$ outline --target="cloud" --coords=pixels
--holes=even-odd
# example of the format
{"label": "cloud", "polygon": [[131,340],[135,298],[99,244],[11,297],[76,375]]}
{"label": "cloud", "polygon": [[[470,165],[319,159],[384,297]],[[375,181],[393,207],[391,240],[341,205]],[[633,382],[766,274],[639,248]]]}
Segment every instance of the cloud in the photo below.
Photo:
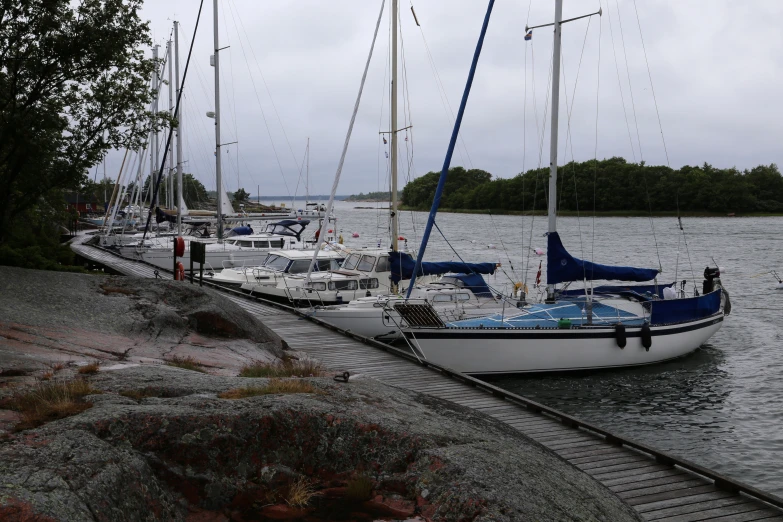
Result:
{"label": "cloud", "polygon": [[[727,0],[705,3],[699,0],[601,0],[603,16],[564,25],[563,48],[564,73],[561,97],[560,161],[591,159],[596,153],[596,112],[598,116],[597,156],[643,157],[650,164],[666,164],[667,158],[672,167],[708,162],[721,167],[747,167],[781,161],[781,117],[779,52],[783,37],[776,25],[783,12],[783,2],[756,0],[739,5]],[[227,147],[223,169],[228,191],[241,186],[254,193],[277,195],[305,191],[299,177],[306,141],[310,137],[310,193],[327,193],[332,182],[381,2],[339,1],[260,2],[253,0],[220,0],[220,45],[231,47],[221,52],[222,142],[239,141]],[[469,153],[455,154],[453,164],[468,164],[506,178],[549,161],[549,113],[546,104],[552,44],[551,28],[535,29],[532,43],[523,42],[524,27],[552,21],[552,2],[531,2],[515,2],[497,2],[460,134]],[[483,1],[427,0],[414,3],[422,29],[415,26],[408,1],[399,3],[404,56],[400,56],[400,122],[414,125],[400,151],[407,161],[413,153],[413,170],[404,159],[400,168],[402,180],[440,169],[451,131],[452,119],[431,66],[424,36],[452,111],[457,109],[486,6]],[[339,191],[345,194],[379,189],[386,183],[385,155],[378,132],[389,130],[388,67],[389,29],[387,5]],[[214,124],[204,113],[213,109],[214,78],[208,59],[213,47],[212,2],[206,2],[195,45],[184,110],[187,168],[209,187],[214,187]],[[195,2],[183,0],[164,2],[148,0],[141,15],[151,23],[156,41],[164,45],[174,18],[181,20],[182,69],[196,17]],[[566,2],[564,18],[598,10],[599,1]],[[107,176],[115,177],[122,155],[114,152],[107,160]],[[642,27],[649,74],[638,27]],[[664,151],[655,100],[666,144]],[[566,97],[573,110],[569,121]]]}

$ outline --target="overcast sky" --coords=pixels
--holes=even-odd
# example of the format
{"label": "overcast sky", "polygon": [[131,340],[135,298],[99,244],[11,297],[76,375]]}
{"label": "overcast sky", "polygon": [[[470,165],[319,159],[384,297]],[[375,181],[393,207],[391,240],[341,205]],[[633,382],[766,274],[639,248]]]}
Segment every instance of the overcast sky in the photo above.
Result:
{"label": "overcast sky", "polygon": [[[598,114],[597,157],[643,158],[648,164],[667,164],[653,97],[653,87],[671,167],[708,162],[719,167],[749,168],[759,164],[780,163],[783,155],[782,44],[783,1],[750,0],[740,3],[727,0],[636,0],[638,20],[633,0],[565,0],[565,19],[603,9],[603,15],[564,25],[560,142],[560,162],[594,158]],[[325,194],[330,190],[381,4],[380,0],[296,1],[220,0],[220,24],[221,66],[222,143],[238,141],[223,153],[224,184],[230,192],[240,186],[255,195],[259,184],[262,195],[283,195],[295,192],[308,136],[310,140],[310,194]],[[549,115],[544,121],[552,50],[552,29],[536,29],[531,43],[523,41],[524,27],[553,21],[553,0],[498,1],[495,6],[462,128],[462,143],[451,164],[479,168],[506,178],[549,162]],[[415,25],[408,0],[400,2],[401,35],[399,128],[413,124],[413,129],[400,133],[400,184],[442,166],[453,122],[446,100],[456,114],[487,4],[479,0],[420,0],[413,3],[421,28]],[[383,189],[388,183],[386,151],[378,131],[389,131],[389,0],[386,7],[338,193],[347,194]],[[186,170],[214,189],[214,124],[204,113],[214,109],[214,76],[208,60],[213,48],[213,1],[206,0],[185,88],[184,125]],[[147,1],[141,17],[149,19],[155,40],[165,48],[173,20],[180,20],[181,70],[185,63],[198,9],[197,0]],[[106,161],[107,176],[116,176],[122,154],[112,153]],[[572,106],[568,150],[566,96]],[[640,36],[640,24],[653,83],[651,87]],[[168,107],[168,93],[163,89],[161,108]],[[434,63],[443,89],[441,93],[430,59]],[[544,130],[543,146],[537,135]]]}

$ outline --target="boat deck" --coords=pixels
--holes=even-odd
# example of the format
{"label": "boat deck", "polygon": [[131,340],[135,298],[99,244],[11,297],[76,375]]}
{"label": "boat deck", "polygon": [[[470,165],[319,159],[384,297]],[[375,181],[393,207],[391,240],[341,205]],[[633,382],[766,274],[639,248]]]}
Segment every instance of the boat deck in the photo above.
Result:
{"label": "boat deck", "polygon": [[[551,450],[610,489],[638,512],[644,520],[691,521],[783,521],[783,499],[721,475],[698,465],[613,433],[476,379],[420,360],[407,351],[328,327],[294,309],[252,298],[240,293],[228,291],[227,297],[261,319],[270,328],[283,338],[290,347],[318,360],[335,373],[346,371],[376,379],[389,385],[440,398],[484,413],[505,423]],[[153,278],[162,271],[146,264],[128,260],[101,249],[81,244],[80,236],[71,247],[81,257],[127,275]]]}

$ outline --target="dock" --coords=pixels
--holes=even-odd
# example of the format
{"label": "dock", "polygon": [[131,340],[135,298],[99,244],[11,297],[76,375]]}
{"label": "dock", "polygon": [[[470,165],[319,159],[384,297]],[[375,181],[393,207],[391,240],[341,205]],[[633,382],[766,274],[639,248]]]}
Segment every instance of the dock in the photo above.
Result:
{"label": "dock", "polygon": [[[319,361],[336,374],[344,372],[378,380],[388,385],[436,397],[486,414],[508,425],[552,451],[598,481],[625,501],[645,520],[688,521],[783,521],[783,499],[683,459],[614,433],[464,374],[421,360],[411,351],[341,331],[295,309],[215,286],[226,293],[227,297],[261,320],[293,349]],[[72,244],[72,248],[79,256],[92,263],[103,265],[113,272],[136,277],[164,277],[169,280],[173,275],[145,263],[127,259],[104,249],[83,244],[86,236],[79,236]]]}

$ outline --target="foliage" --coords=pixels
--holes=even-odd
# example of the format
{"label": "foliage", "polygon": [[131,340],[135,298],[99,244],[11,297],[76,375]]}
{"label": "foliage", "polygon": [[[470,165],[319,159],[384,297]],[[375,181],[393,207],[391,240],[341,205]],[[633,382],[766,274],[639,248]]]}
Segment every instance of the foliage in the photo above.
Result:
{"label": "foliage", "polygon": [[[203,184],[191,174],[187,173],[183,173],[183,193],[186,206],[190,209],[198,209],[206,205],[209,199],[207,191]],[[167,198],[168,187],[166,182],[165,184],[163,179],[159,187],[159,202],[165,202]],[[147,176],[143,186],[143,196],[144,198],[149,191],[151,177]],[[176,181],[175,183],[175,199],[176,197]]]}
{"label": "foliage", "polygon": [[287,359],[283,361],[271,363],[262,361],[255,361],[243,367],[240,371],[239,376],[253,378],[319,376],[324,375],[324,369],[320,362],[309,359],[298,360],[296,359]]}
{"label": "foliage", "polygon": [[[366,201],[373,201],[389,202],[391,199],[391,191],[376,191],[374,192],[370,192],[366,194],[362,192],[357,195],[351,195],[344,199],[344,201],[355,201],[359,202]],[[398,191],[398,200],[402,198],[402,191]]]}
{"label": "foliage", "polygon": [[183,357],[179,356],[175,356],[166,361],[166,365],[203,373],[206,373],[201,363],[191,356]]}
{"label": "foliage", "polygon": [[318,393],[318,389],[308,382],[303,380],[293,379],[271,379],[266,386],[254,386],[232,389],[218,394],[218,398],[229,399],[240,399],[264,395],[275,394],[306,393]]}
{"label": "foliage", "polygon": [[[65,211],[65,202],[61,191],[54,190],[44,196],[37,206],[19,213],[20,218],[16,226],[6,232],[5,241],[0,244],[0,265],[13,266],[24,268],[77,272],[84,272],[83,268],[74,265],[75,255],[68,245],[60,245],[61,230],[54,223],[67,223],[70,217]],[[48,203],[54,203],[54,207]]]}
{"label": "foliage", "polygon": [[[719,169],[706,163],[700,167],[685,166],[676,171],[668,167],[629,163],[622,158],[616,157],[599,161],[571,162],[558,169],[558,208],[565,211],[600,212],[674,212],[678,210],[686,212],[747,213],[783,212],[783,177],[775,164],[759,166],[743,172],[735,168]],[[549,168],[532,170],[514,177],[491,180],[491,175],[469,177],[469,171],[457,167],[450,169],[440,206],[443,209],[458,209],[516,211],[546,211],[549,174]],[[425,210],[431,206],[439,176],[439,172],[431,172],[408,184],[403,191],[404,202],[407,207]]]}
{"label": "foliage", "polygon": [[250,199],[250,194],[242,188],[240,188],[235,192],[233,194],[233,200],[237,202],[246,202]]}
{"label": "foliage", "polygon": [[38,205],[56,189],[77,189],[89,168],[100,160],[110,148],[136,147],[145,137],[152,119],[157,127],[165,117],[154,118],[146,109],[153,96],[147,84],[157,63],[144,57],[143,47],[151,45],[148,24],[138,17],[143,0],[5,0],[0,5],[0,118],[0,243],[5,242],[12,223],[21,219],[22,214]]}
{"label": "foliage", "polygon": [[99,392],[95,390],[83,379],[55,381],[40,382],[32,388],[21,391],[0,403],[0,407],[10,408],[21,413],[21,422],[15,426],[16,431],[34,428],[51,421],[77,414],[93,406],[83,400],[85,396]]}

